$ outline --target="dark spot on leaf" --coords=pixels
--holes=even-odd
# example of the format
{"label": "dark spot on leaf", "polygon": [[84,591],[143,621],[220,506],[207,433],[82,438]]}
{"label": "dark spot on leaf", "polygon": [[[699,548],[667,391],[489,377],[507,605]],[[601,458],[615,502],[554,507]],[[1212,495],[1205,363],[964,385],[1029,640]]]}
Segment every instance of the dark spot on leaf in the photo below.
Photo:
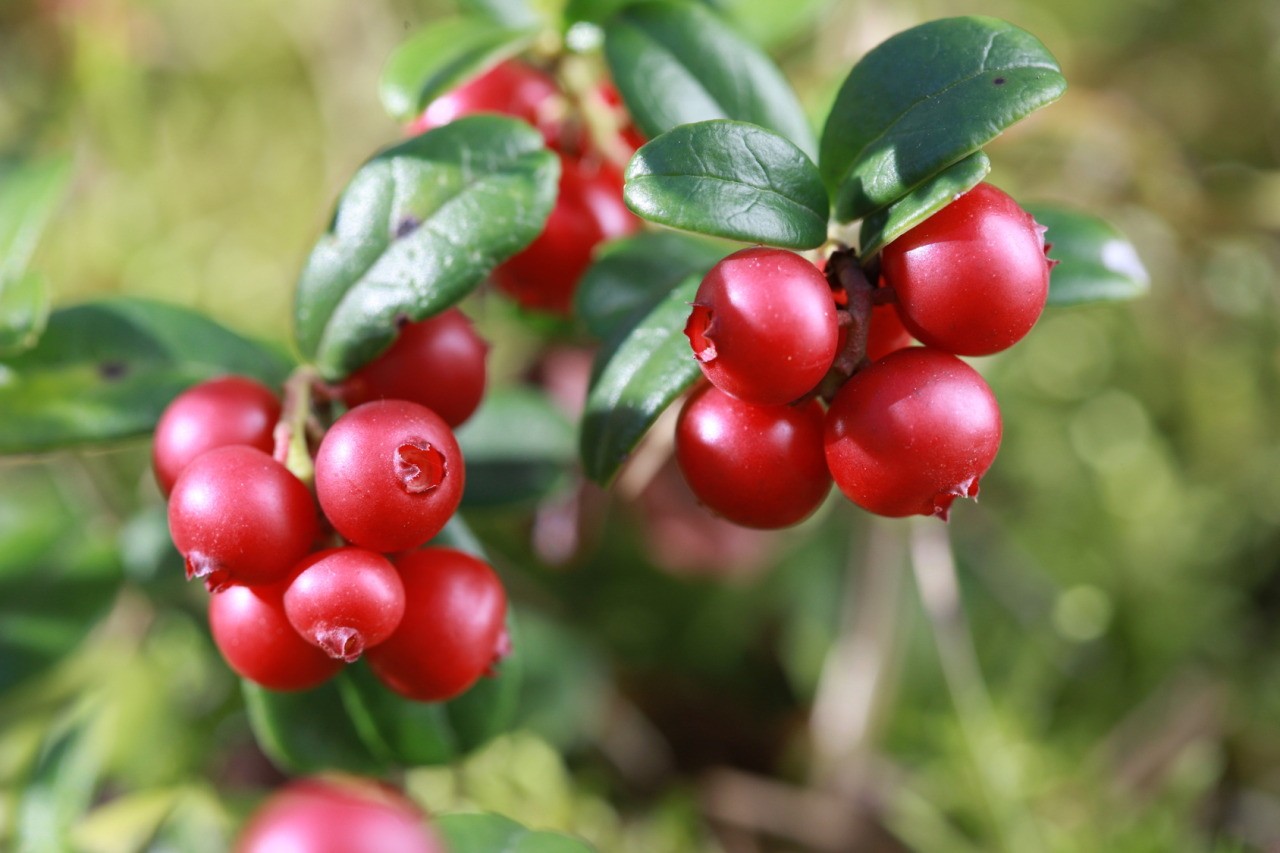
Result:
{"label": "dark spot on leaf", "polygon": [[127,363],[122,361],[105,361],[98,365],[98,374],[103,380],[113,381],[121,379],[129,373],[129,367]]}
{"label": "dark spot on leaf", "polygon": [[994,85],[998,85],[997,86],[1005,84],[1007,78],[1001,77],[996,77],[993,81]]}
{"label": "dark spot on leaf", "polygon": [[397,225],[395,231],[396,238],[403,238],[417,229],[422,224],[421,220],[411,215],[406,215]]}
{"label": "dark spot on leaf", "polygon": [[399,312],[395,316],[393,320],[394,325],[397,330],[403,330],[411,321],[409,315],[403,312]]}

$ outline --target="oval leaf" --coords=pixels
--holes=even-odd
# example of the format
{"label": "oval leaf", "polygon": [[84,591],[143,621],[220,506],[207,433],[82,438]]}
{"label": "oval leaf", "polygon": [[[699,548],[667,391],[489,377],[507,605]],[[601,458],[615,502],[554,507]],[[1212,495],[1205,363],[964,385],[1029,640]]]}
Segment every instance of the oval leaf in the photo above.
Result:
{"label": "oval leaf", "polygon": [[489,507],[516,504],[536,499],[548,493],[557,485],[576,452],[573,427],[565,415],[543,395],[529,388],[501,388],[488,393],[478,412],[455,432],[465,459],[466,481],[463,504],[469,507]]}
{"label": "oval leaf", "polygon": [[701,372],[683,332],[701,276],[692,276],[672,291],[611,350],[603,351],[598,357],[583,416],[580,449],[586,475],[602,484],[607,484],[659,415],[697,380]]}
{"label": "oval leaf", "polygon": [[936,175],[894,203],[873,213],[863,221],[860,232],[861,256],[865,259],[871,257],[886,245],[935,213],[978,184],[989,173],[991,166],[989,158],[979,150]]}
{"label": "oval leaf", "polygon": [[0,356],[16,354],[32,347],[45,327],[49,310],[49,296],[43,277],[26,269],[40,236],[63,194],[71,174],[69,158],[59,157],[52,160],[25,162],[0,173]]}
{"label": "oval leaf", "polygon": [[450,853],[492,853],[497,850],[506,853],[593,853],[595,848],[578,839],[560,833],[531,831],[511,819],[495,814],[452,814],[435,817],[433,825],[445,840]]}
{"label": "oval leaf", "polygon": [[575,313],[598,339],[607,340],[636,323],[676,286],[692,275],[701,277],[733,249],[723,244],[679,233],[663,231],[643,233],[610,242],[598,253],[596,260],[580,280],[575,299]]}
{"label": "oval leaf", "polygon": [[396,319],[402,315],[416,321],[439,312],[468,294],[496,265],[526,246],[540,233],[557,195],[559,165],[555,155],[545,149],[541,135],[524,123],[501,116],[480,115],[460,119],[382,152],[360,168],[341,198],[331,227],[312,252],[299,281],[295,311],[295,329],[299,347],[329,381],[340,379],[387,347],[394,336]]}
{"label": "oval leaf", "polygon": [[1056,60],[1036,37],[1002,20],[980,17],[940,19],[902,32],[876,47],[855,65],[839,92],[822,134],[819,168],[832,192],[837,220],[851,222],[895,201],[934,175],[987,143],[1010,125],[1061,96],[1066,85]]}
{"label": "oval leaf", "polygon": [[148,433],[172,398],[192,384],[221,374],[236,373],[253,376],[269,384],[281,383],[289,367],[277,354],[187,309],[139,299],[113,298],[59,310],[51,315],[47,330],[34,348],[0,364],[0,453],[41,451],[67,446],[121,439]]}
{"label": "oval leaf", "polygon": [[1115,227],[1095,216],[1050,205],[1026,205],[1027,209],[1039,223],[1047,227],[1045,239],[1051,246],[1048,256],[1061,262],[1051,271],[1048,304],[1060,306],[1102,301],[1113,301],[1131,299],[1145,294],[1150,288],[1150,277],[1133,244]]}
{"label": "oval leaf", "polygon": [[693,3],[645,2],[626,7],[605,23],[605,55],[615,82],[637,126],[648,138],[656,137],[683,124],[719,118],[751,122],[783,135],[811,156],[816,149],[810,125],[789,84],[767,56],[702,5]]}
{"label": "oval leaf", "polygon": [[826,241],[829,209],[827,195],[818,171],[806,155],[787,140],[758,126],[736,121],[714,120],[677,127],[646,144],[634,155],[627,169],[624,199],[630,209],[645,219],[680,229],[747,242],[799,249],[815,248]]}
{"label": "oval leaf", "polygon": [[379,94],[384,107],[393,118],[404,121],[414,118],[435,98],[524,49],[532,40],[533,33],[528,30],[512,30],[480,17],[463,17],[432,22],[400,45],[390,56],[379,81]]}

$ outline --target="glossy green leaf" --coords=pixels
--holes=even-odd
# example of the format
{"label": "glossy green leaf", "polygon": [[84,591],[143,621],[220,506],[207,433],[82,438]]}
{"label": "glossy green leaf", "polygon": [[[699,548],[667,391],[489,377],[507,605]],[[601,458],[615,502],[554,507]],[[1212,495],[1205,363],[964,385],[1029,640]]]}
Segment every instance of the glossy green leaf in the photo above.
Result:
{"label": "glossy green leaf", "polygon": [[416,137],[378,154],[359,170],[343,194],[329,232],[316,244],[299,280],[295,313],[295,329],[299,348],[329,380],[340,379],[387,347],[393,338],[398,316],[419,320],[442,311],[470,292],[496,265],[522,249],[540,233],[557,195],[559,164],[536,130],[514,119],[491,115],[470,116]]}
{"label": "glossy green leaf", "polygon": [[1051,271],[1048,304],[1060,306],[1092,302],[1126,300],[1144,295],[1150,288],[1150,277],[1132,242],[1111,224],[1095,216],[1047,204],[1025,205],[1037,222],[1048,227],[1044,238],[1051,246],[1048,257],[1060,261]]}
{"label": "glossy green leaf", "polygon": [[622,8],[634,2],[634,0],[567,0],[564,6],[563,16],[566,23],[585,22],[595,24],[600,24]]}
{"label": "glossy green leaf", "polygon": [[55,311],[36,347],[0,364],[0,453],[43,451],[60,447],[116,440],[148,433],[169,401],[188,386],[227,372],[254,376],[269,384],[281,383],[289,367],[279,355],[188,309],[140,299],[110,298]]}
{"label": "glossy green leaf", "polygon": [[294,774],[307,774],[330,770],[369,774],[383,774],[392,763],[390,755],[371,750],[344,706],[341,681],[351,677],[344,671],[336,679],[311,690],[288,692],[272,691],[242,679],[242,688],[250,724],[259,746],[277,767]]}
{"label": "glossy green leaf", "polygon": [[1055,59],[1036,37],[1004,21],[984,17],[959,17],[928,22],[892,37],[861,58],[845,80],[823,130],[819,167],[832,194],[838,221],[857,220],[899,199],[934,175],[983,146],[1010,125],[1060,97],[1067,86]]}
{"label": "glossy green leaf", "polygon": [[511,29],[481,17],[461,17],[433,21],[400,45],[390,56],[379,81],[379,94],[384,107],[393,118],[404,121],[414,118],[435,98],[501,61],[519,53],[532,41],[533,33],[526,29]]}
{"label": "glossy green leaf", "polygon": [[869,258],[886,245],[935,213],[978,184],[989,173],[991,166],[989,159],[983,152],[977,151],[931,178],[892,204],[873,213],[863,221],[860,233],[860,252],[863,258]]}
{"label": "glossy green leaf", "polygon": [[42,233],[64,193],[71,172],[69,159],[60,157],[50,160],[22,163],[0,173],[0,356],[16,354],[32,347],[45,327],[49,310],[49,296],[44,277],[26,269]]}
{"label": "glossy green leaf", "polygon": [[559,483],[576,454],[574,430],[567,417],[542,394],[528,388],[498,388],[487,394],[480,408],[456,433],[466,464],[466,482],[463,504],[468,507],[486,507],[516,504],[536,499],[548,493]]}
{"label": "glossy green leaf", "polygon": [[580,450],[587,476],[603,485],[608,483],[664,409],[696,381],[701,372],[683,332],[689,313],[689,306],[700,283],[701,276],[692,276],[673,290],[613,348],[605,350],[598,356],[582,422]]}
{"label": "glossy green leaf", "polygon": [[575,298],[575,313],[593,335],[602,340],[612,339],[622,329],[632,326],[676,286],[692,275],[701,277],[735,247],[684,234],[663,231],[647,232],[617,240],[605,245],[579,283]]}
{"label": "glossy green leaf", "polygon": [[714,119],[730,119],[754,123],[784,136],[810,155],[816,150],[812,131],[793,91],[775,65],[764,53],[701,4],[659,1],[630,5],[605,22],[605,54],[614,80],[637,126],[648,137],[653,138],[682,124]]}
{"label": "glossy green leaf", "polygon": [[826,241],[829,209],[826,191],[816,167],[801,150],[784,138],[755,125],[727,120],[713,120],[680,126],[640,147],[627,168],[624,200],[632,211],[650,221],[684,230],[746,242],[800,249],[816,248]]}
{"label": "glossy green leaf", "polygon": [[558,853],[591,853],[596,849],[581,840],[559,833],[530,830],[510,819],[499,815],[487,814],[456,814],[437,816],[432,823],[445,841],[451,853]]}

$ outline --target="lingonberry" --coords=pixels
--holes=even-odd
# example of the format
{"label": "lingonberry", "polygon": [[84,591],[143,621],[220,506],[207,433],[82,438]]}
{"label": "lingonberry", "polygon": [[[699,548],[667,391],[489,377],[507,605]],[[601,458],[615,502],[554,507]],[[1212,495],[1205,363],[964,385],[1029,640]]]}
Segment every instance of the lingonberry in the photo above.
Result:
{"label": "lingonberry", "polygon": [[849,499],[864,509],[884,516],[935,515],[945,518],[955,497],[976,497],[980,478],[993,462],[1001,440],[1001,418],[995,398],[982,376],[955,356],[928,347],[912,347],[895,352],[855,374],[837,393],[828,412],[825,430],[826,459],[836,484]]}
{"label": "lingonberry", "polygon": [[377,399],[400,399],[418,403],[434,411],[453,428],[467,420],[479,405],[485,391],[487,345],[476,333],[470,320],[458,309],[450,309],[429,319],[405,324],[390,348],[350,376],[341,386],[340,395],[351,407]]}
{"label": "lingonberry", "polygon": [[289,624],[283,605],[284,583],[252,587],[233,584],[214,592],[209,599],[208,618],[214,641],[227,663],[237,674],[266,688],[281,691],[309,689],[326,681],[340,670],[344,664],[302,638]]}
{"label": "lingonberry", "polygon": [[445,848],[426,823],[426,817],[412,802],[390,787],[371,781],[349,777],[303,779],[292,782],[268,798],[250,818],[235,848],[235,853],[445,853]]}
{"label": "lingonberry", "polygon": [[910,334],[904,326],[897,312],[892,304],[874,305],[871,314],[867,343],[866,358],[870,361],[876,361],[897,350],[910,346],[913,342]]}
{"label": "lingonberry", "polygon": [[322,649],[334,658],[353,663],[368,648],[383,642],[398,627],[404,612],[404,587],[393,565],[381,554],[355,547],[344,547],[322,551],[310,556],[296,567],[283,597],[285,612],[289,622],[302,638]]}
{"label": "lingonberry", "polygon": [[261,450],[240,444],[207,451],[187,466],[173,487],[168,508],[169,529],[175,545],[184,558],[188,577],[200,577],[211,590],[229,582],[248,584],[270,583],[285,578],[293,566],[308,552],[319,530],[312,494],[290,471]]}
{"label": "lingonberry", "polygon": [[677,462],[690,488],[705,506],[729,520],[751,528],[776,528],[794,525],[812,513],[828,493],[831,481],[823,451],[824,411],[816,399],[796,406],[761,406],[737,399],[710,385],[704,385],[687,400],[677,421],[675,444]]}
{"label": "lingonberry", "polygon": [[622,201],[623,175],[617,168],[598,158],[582,158],[560,153],[561,173],[557,200],[543,231],[529,246],[493,271],[493,281],[524,307],[566,315],[570,312],[577,283],[590,264],[595,247],[603,241],[633,233],[640,223]]}
{"label": "lingonberry", "polygon": [[1051,264],[1045,253],[1044,228],[1003,191],[984,182],[886,246],[881,257],[885,282],[896,291],[898,310],[908,331],[924,344],[959,355],[984,355],[1003,350],[1022,338],[1032,328],[1046,304]]}
{"label": "lingonberry", "polygon": [[410,133],[420,133],[448,123],[459,117],[485,112],[502,114],[521,119],[540,130],[549,145],[557,143],[561,132],[563,108],[557,84],[553,78],[540,70],[517,60],[507,60],[431,102],[409,128]]}
{"label": "lingonberry", "polygon": [[744,401],[765,405],[779,405],[795,400],[814,388],[832,365],[839,337],[835,304],[826,278],[813,264],[792,252],[772,248],[754,247],[731,254],[715,265],[700,284],[685,331],[705,376],[719,389]]}
{"label": "lingonberry", "polygon": [[436,413],[416,403],[400,400],[378,400],[355,407],[337,420],[324,437],[315,458],[315,487],[322,510],[337,531],[350,542],[371,550],[390,553],[419,547],[441,530],[459,505],[463,492],[465,473],[461,452],[450,428]]}
{"label": "lingonberry", "polygon": [[476,558],[454,549],[428,548],[401,556],[395,563],[405,586],[406,608],[400,627],[383,643],[367,652],[366,658],[377,677],[398,694],[419,701],[441,701],[462,694],[506,653],[508,641],[505,629],[506,594],[491,566]]}
{"label": "lingonberry", "polygon": [[178,395],[163,412],[156,426],[152,448],[153,471],[161,491],[168,496],[181,471],[199,455],[215,448],[233,445],[247,445],[269,453],[273,447],[273,430],[281,414],[281,405],[276,395],[268,388],[255,380],[241,376],[228,376],[199,383]]}

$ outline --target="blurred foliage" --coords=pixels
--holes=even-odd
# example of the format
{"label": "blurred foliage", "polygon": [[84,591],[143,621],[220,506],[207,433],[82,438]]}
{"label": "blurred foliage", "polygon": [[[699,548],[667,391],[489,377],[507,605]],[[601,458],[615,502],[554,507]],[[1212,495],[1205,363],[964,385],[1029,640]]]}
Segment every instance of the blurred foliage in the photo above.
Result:
{"label": "blurred foliage", "polygon": [[[999,15],[1037,34],[1059,59],[1070,86],[1065,98],[991,144],[992,180],[1021,199],[1063,203],[1104,215],[1135,241],[1152,278],[1151,294],[1134,305],[1054,309],[1017,349],[980,361],[1005,411],[1005,444],[976,506],[957,507],[951,523],[964,619],[920,560],[913,577],[899,551],[919,526],[854,517],[839,501],[787,536],[687,525],[696,509],[670,484],[660,439],[620,476],[615,499],[573,482],[536,508],[471,513],[515,596],[531,615],[521,629],[530,650],[522,733],[499,740],[454,771],[412,770],[408,790],[432,810],[494,810],[535,828],[575,832],[605,850],[1225,851],[1275,849],[1280,835],[1280,321],[1280,16],[1271,1],[911,0],[714,0],[715,5],[778,57],[814,120],[826,110],[850,64],[885,36],[929,18],[957,14]],[[405,35],[453,6],[406,0],[9,0],[0,10],[0,158],[70,156],[71,187],[31,260],[59,305],[116,293],[191,306],[254,338],[287,341],[294,281],[344,181],[371,152],[399,137],[376,99],[380,64]],[[263,789],[280,779],[252,741],[238,686],[208,640],[201,591],[184,584],[141,444],[113,451],[0,461],[0,849],[220,851]],[[493,342],[499,384],[521,378],[538,338],[516,311],[483,295],[467,305]],[[555,391],[563,365],[545,357],[534,374]]]}

